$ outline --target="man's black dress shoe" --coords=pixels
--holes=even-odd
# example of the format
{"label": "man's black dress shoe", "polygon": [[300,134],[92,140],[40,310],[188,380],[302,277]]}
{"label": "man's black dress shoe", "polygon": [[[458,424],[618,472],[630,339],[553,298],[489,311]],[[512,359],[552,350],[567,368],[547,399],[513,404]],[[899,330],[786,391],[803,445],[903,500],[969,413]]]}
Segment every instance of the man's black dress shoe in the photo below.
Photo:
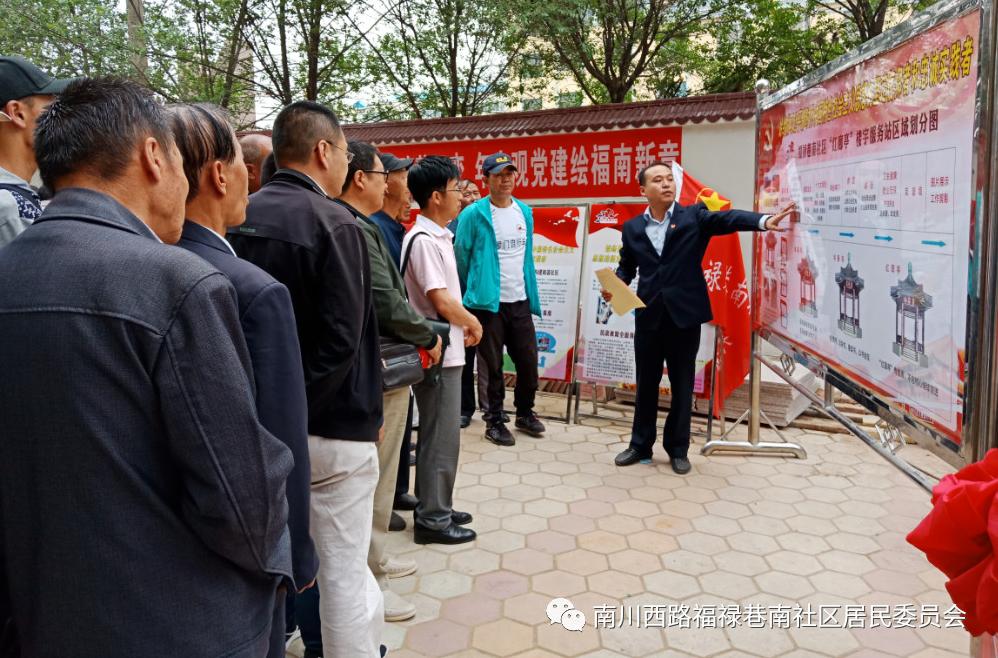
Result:
{"label": "man's black dress shoe", "polygon": [[470,513],[454,510],[452,510],[451,517],[453,523],[459,525],[467,525],[468,523],[472,522],[473,518]]}
{"label": "man's black dress shoe", "polygon": [[462,429],[466,428],[470,425],[471,419],[471,415],[460,415],[460,428]]}
{"label": "man's black dress shoe", "polygon": [[689,473],[691,470],[691,464],[686,457],[671,457],[670,460],[673,471],[677,474],[682,475]]}
{"label": "man's black dress shoe", "polygon": [[393,510],[410,511],[415,510],[419,502],[416,497],[408,493],[403,493],[395,498],[393,506]]}
{"label": "man's black dress shoe", "polygon": [[615,458],[615,464],[618,466],[628,466],[650,458],[643,455],[630,446],[618,454]]}
{"label": "man's black dress shoe", "polygon": [[404,530],[406,527],[406,523],[404,519],[394,511],[391,514],[389,526],[389,531],[396,532]]}
{"label": "man's black dress shoe", "polygon": [[477,535],[473,530],[451,523],[452,524],[441,530],[434,530],[426,528],[418,524],[414,524],[414,542],[417,544],[428,544],[432,543],[445,544],[458,544],[473,541]]}

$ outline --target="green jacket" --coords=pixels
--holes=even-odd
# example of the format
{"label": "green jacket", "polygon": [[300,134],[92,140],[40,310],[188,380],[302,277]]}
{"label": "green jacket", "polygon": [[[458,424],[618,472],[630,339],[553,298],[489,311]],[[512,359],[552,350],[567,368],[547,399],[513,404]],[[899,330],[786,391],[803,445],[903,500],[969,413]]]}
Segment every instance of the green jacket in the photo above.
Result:
{"label": "green jacket", "polygon": [[[485,197],[464,209],[459,216],[455,241],[455,252],[459,276],[465,291],[463,303],[466,308],[498,312],[500,300],[500,266],[492,215],[490,197]],[[531,313],[541,317],[541,311],[533,255],[533,216],[530,207],[514,198],[523,213],[527,227],[527,241],[524,262],[524,280]]]}
{"label": "green jacket", "polygon": [[370,266],[372,295],[380,336],[392,338],[423,347],[431,347],[436,341],[436,337],[424,317],[410,306],[407,299],[405,284],[385,244],[380,230],[375,223],[347,206],[358,220],[367,243]]}

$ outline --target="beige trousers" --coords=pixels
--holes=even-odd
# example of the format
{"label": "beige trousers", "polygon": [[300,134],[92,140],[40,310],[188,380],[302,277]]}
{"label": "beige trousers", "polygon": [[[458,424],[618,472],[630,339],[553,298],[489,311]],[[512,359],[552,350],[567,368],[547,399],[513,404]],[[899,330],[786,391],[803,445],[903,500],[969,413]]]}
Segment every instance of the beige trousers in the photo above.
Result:
{"label": "beige trousers", "polygon": [[374,494],[374,500],[371,539],[368,557],[368,564],[382,590],[388,588],[388,579],[384,566],[388,558],[386,551],[388,536],[388,528],[393,507],[400,457],[400,451],[406,423],[410,392],[407,387],[383,393],[384,438],[378,448],[379,479]]}

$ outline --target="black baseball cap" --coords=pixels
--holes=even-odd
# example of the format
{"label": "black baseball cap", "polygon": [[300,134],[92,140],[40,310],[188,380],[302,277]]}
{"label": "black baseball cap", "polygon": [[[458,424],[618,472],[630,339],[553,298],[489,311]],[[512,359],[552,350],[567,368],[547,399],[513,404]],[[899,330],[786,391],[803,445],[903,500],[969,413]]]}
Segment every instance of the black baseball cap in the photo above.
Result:
{"label": "black baseball cap", "polygon": [[0,105],[4,105],[10,101],[36,95],[56,95],[62,93],[73,80],[69,79],[56,79],[46,74],[30,61],[18,56],[2,56],[0,60]]}
{"label": "black baseball cap", "polygon": [[515,171],[516,167],[511,158],[507,153],[499,152],[485,158],[482,164],[482,171],[485,176],[497,173],[507,168],[511,168]]}
{"label": "black baseball cap", "polygon": [[409,169],[413,165],[413,160],[409,158],[399,158],[391,153],[379,152],[378,154],[386,172],[392,172]]}

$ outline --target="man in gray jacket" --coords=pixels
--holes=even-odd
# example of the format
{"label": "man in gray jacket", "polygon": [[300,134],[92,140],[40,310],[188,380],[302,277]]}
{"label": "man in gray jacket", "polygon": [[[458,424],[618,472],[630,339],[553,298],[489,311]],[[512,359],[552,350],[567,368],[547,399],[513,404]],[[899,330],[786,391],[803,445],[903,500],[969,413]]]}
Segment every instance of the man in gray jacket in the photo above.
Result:
{"label": "man in gray jacket", "polygon": [[23,658],[138,656],[154,657],[207,656],[258,658],[266,654],[277,587],[281,576],[291,576],[285,483],[293,464],[289,450],[258,423],[234,289],[224,274],[188,251],[165,245],[180,239],[188,184],[163,109],[148,91],[131,82],[103,79],[75,81],[40,119],[35,141],[42,178],[57,195],[32,227],[0,253],[0,337],[0,419],[0,608],[7,599]]}

